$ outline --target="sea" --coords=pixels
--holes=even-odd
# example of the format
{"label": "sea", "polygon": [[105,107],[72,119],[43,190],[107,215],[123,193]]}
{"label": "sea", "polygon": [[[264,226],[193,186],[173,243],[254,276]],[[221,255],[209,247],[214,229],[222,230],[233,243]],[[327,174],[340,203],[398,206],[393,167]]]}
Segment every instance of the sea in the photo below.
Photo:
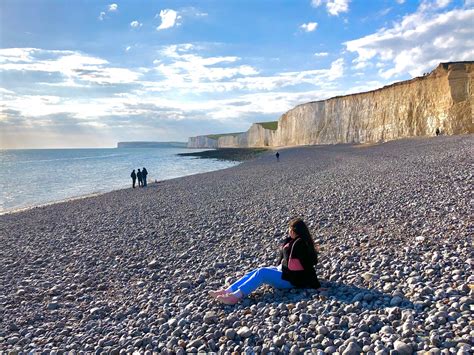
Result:
{"label": "sea", "polygon": [[0,150],[0,214],[22,209],[104,192],[131,187],[130,171],[145,168],[148,172],[148,182],[160,181],[189,175],[222,169],[236,165],[236,162],[180,156],[176,154],[200,150],[167,147],[165,148],[112,148],[90,149],[46,149]]}

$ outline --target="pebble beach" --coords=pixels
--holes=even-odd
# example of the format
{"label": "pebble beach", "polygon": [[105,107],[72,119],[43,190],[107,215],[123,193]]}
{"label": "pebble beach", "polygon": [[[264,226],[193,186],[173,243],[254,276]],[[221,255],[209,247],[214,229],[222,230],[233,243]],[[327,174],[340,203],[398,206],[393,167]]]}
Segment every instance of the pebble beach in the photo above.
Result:
{"label": "pebble beach", "polygon": [[[280,162],[271,150],[228,169],[154,183],[143,189],[123,189],[100,195],[36,208],[0,216],[0,352],[59,354],[71,351],[76,353],[145,354],[183,354],[188,353],[253,354],[472,354],[474,350],[473,309],[474,279],[473,226],[472,222],[474,135],[406,139],[373,145],[343,145],[298,147],[279,150]],[[324,290],[295,289],[281,291],[264,286],[236,306],[221,305],[208,296],[208,292],[231,282],[256,267],[275,265],[280,241],[286,237],[288,222],[293,217],[303,217],[321,250],[317,272]]]}

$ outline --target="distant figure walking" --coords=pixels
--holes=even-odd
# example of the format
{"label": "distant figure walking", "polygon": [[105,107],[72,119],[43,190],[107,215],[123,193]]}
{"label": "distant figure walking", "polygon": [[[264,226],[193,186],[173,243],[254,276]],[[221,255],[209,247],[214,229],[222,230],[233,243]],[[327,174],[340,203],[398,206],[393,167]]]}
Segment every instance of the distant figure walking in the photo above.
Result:
{"label": "distant figure walking", "polygon": [[132,180],[132,187],[135,188],[135,187],[137,176],[135,172],[135,170],[133,170],[130,176],[131,176]]}
{"label": "distant figure walking", "polygon": [[147,185],[147,177],[148,173],[145,167],[143,167],[142,171],[142,175],[143,187],[146,187]]}
{"label": "distant figure walking", "polygon": [[277,160],[278,162],[279,160],[280,155],[278,151],[275,155]]}
{"label": "distant figure walking", "polygon": [[137,174],[138,182],[138,186],[141,187],[143,186],[143,177],[142,173],[140,169],[139,168]]}
{"label": "distant figure walking", "polygon": [[437,127],[435,132],[436,136],[439,136],[440,134],[440,129],[438,128]]}

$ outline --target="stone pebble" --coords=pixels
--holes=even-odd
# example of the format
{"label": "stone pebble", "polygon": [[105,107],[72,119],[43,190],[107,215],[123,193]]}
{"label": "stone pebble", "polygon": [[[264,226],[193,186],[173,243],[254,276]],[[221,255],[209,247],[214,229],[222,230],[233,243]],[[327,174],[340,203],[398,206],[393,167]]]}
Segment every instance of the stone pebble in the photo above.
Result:
{"label": "stone pebble", "polygon": [[[138,190],[126,189],[92,197],[0,216],[0,303],[2,311],[0,322],[0,352],[47,353],[71,352],[125,354],[241,353],[386,354],[473,354],[472,333],[473,266],[472,231],[469,214],[472,188],[473,136],[464,136],[408,139],[369,146],[343,145],[293,148],[280,151],[280,162],[276,163],[272,153],[225,170],[170,180]],[[278,243],[286,236],[289,218],[300,216],[307,222],[320,249],[318,273],[326,290],[276,290],[267,286],[259,289],[238,306],[218,305],[207,292],[231,283],[248,271],[260,266],[276,264]]]}

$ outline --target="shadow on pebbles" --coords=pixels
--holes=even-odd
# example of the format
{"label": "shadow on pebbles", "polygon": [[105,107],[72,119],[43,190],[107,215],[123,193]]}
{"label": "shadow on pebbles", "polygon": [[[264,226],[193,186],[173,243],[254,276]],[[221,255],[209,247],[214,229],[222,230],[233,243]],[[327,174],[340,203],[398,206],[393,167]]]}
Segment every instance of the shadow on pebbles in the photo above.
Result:
{"label": "shadow on pebbles", "polygon": [[[472,232],[473,136],[463,136],[408,139],[359,148],[349,145],[302,147],[280,150],[280,162],[269,152],[256,159],[225,170],[170,180],[141,189],[130,189],[0,216],[0,351],[59,353],[72,350],[99,353],[186,353],[190,352],[257,353],[423,354],[467,354],[473,352],[472,335],[473,258]],[[298,290],[283,291],[262,287],[237,306],[223,306],[212,300],[206,293],[232,281],[255,267],[275,264],[279,242],[286,236],[288,219],[301,216],[308,224],[321,249],[318,272],[326,291]]]}

